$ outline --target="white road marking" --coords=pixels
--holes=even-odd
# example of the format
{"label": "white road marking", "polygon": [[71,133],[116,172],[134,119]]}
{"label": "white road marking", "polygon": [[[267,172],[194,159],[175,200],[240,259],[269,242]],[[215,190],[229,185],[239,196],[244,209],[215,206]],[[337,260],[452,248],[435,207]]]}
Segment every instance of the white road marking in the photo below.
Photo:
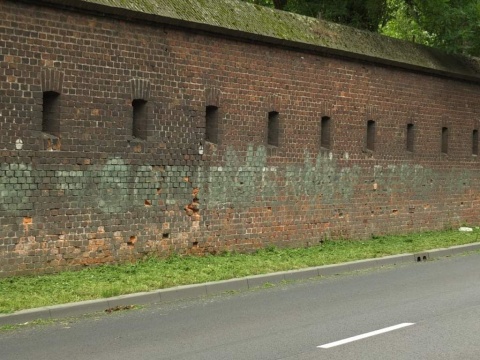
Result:
{"label": "white road marking", "polygon": [[409,326],[414,325],[414,323],[404,323],[400,324],[385,328],[370,332],[355,336],[341,340],[330,343],[323,345],[317,346],[317,348],[322,348],[326,349],[344,344],[362,339],[370,337],[384,333],[392,331]]}

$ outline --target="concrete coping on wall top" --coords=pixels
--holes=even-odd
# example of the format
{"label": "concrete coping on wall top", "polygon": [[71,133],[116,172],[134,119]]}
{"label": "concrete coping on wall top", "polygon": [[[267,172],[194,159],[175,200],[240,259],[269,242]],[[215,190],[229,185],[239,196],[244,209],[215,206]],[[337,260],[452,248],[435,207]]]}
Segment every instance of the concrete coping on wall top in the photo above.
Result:
{"label": "concrete coping on wall top", "polygon": [[480,59],[466,56],[447,54],[439,50],[410,42],[404,41],[338,24],[318,19],[269,8],[237,0],[204,0],[200,1],[180,0],[22,0],[28,2],[95,14],[156,25],[171,25],[192,31],[202,31],[252,41],[256,41],[310,52],[328,54],[367,61],[445,76],[480,82]]}
{"label": "concrete coping on wall top", "polygon": [[395,255],[378,258],[361,260],[349,262],[274,273],[250,276],[246,277],[206,283],[181,286],[170,288],[124,295],[108,298],[71,303],[24,310],[9,314],[0,314],[0,326],[19,324],[41,319],[46,320],[78,316],[90,313],[110,311],[116,308],[127,307],[196,298],[234,291],[246,291],[268,285],[278,284],[284,282],[309,279],[319,277],[339,275],[339,274],[411,262],[422,262],[441,257],[451,256],[467,252],[480,250],[480,242],[469,244],[425,251],[418,253],[411,253]]}

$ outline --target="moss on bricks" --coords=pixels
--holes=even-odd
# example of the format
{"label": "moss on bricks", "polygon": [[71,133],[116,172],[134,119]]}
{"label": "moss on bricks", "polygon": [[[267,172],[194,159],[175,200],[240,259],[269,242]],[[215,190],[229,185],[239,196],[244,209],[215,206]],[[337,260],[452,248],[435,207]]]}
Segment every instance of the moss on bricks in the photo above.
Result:
{"label": "moss on bricks", "polygon": [[80,0],[78,4],[99,4],[107,7],[123,9],[155,16],[159,16],[159,22],[163,18],[170,18],[189,23],[223,28],[281,40],[285,40],[323,50],[332,50],[343,54],[378,59],[388,62],[397,63],[448,73],[456,74],[470,78],[480,79],[480,59],[457,55],[449,55],[435,49],[404,41],[313,18],[260,6],[237,0]]}

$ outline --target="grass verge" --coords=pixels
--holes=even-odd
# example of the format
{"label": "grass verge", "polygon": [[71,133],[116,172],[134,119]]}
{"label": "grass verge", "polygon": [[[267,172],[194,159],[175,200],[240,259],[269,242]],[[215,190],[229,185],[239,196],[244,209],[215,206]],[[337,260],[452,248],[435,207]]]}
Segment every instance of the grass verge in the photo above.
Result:
{"label": "grass verge", "polygon": [[260,250],[252,254],[225,253],[221,255],[200,257],[185,257],[173,256],[167,259],[149,258],[134,264],[114,265],[107,265],[91,268],[76,272],[65,272],[57,274],[27,277],[13,277],[0,280],[0,313],[10,313],[19,310],[64,303],[109,297],[118,295],[211,281],[215,281],[254,275],[351,261],[453,246],[477,242],[480,234],[480,230],[476,229],[472,232],[461,232],[454,230],[403,235],[379,237],[366,241],[327,241],[320,245],[306,248],[285,249],[271,248]]}

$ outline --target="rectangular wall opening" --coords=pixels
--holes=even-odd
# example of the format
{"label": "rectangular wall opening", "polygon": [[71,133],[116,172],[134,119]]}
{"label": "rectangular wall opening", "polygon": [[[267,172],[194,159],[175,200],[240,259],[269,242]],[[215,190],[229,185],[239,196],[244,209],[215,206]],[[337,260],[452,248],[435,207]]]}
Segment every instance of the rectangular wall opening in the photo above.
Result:
{"label": "rectangular wall opening", "polygon": [[478,148],[479,150],[478,141],[479,143],[478,130],[476,129],[474,129],[472,133],[472,155],[478,155]]}
{"label": "rectangular wall opening", "polygon": [[209,142],[214,144],[218,144],[218,127],[219,123],[218,116],[219,118],[218,111],[218,107],[214,106],[206,106],[206,125],[205,140]]}
{"label": "rectangular wall opening", "polygon": [[413,152],[414,150],[414,124],[410,123],[408,125],[407,123],[406,142],[406,150],[410,152]]}
{"label": "rectangular wall opening", "polygon": [[331,148],[331,118],[327,116],[325,116],[321,118],[321,134],[320,139],[321,145],[320,143],[321,148],[327,149],[330,150]]}
{"label": "rectangular wall opening", "polygon": [[448,139],[449,135],[448,132],[448,127],[442,127],[441,144],[441,152],[445,154],[449,153],[448,152]]}
{"label": "rectangular wall opening", "polygon": [[52,91],[43,92],[43,98],[42,121],[42,131],[44,132],[58,137],[60,134],[60,94],[56,92]]}
{"label": "rectangular wall opening", "polygon": [[147,101],[140,99],[136,99],[132,101],[133,113],[132,136],[139,139],[145,140],[147,136]]}
{"label": "rectangular wall opening", "polygon": [[273,111],[268,113],[268,145],[279,147],[279,113],[275,111]]}
{"label": "rectangular wall opening", "polygon": [[371,120],[368,120],[367,123],[367,131],[366,146],[367,150],[375,151],[375,140],[376,132],[375,125],[375,121]]}

